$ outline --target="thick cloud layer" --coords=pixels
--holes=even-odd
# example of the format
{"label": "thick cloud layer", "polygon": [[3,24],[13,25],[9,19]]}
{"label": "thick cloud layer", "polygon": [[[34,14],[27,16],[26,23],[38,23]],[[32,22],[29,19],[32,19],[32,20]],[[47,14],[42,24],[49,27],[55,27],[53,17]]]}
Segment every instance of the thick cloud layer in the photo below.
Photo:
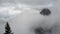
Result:
{"label": "thick cloud layer", "polygon": [[[29,11],[30,10],[31,11],[34,10],[41,11],[42,8],[47,8],[51,9],[51,10],[53,14],[54,15],[59,15],[60,13],[60,8],[59,10],[60,4],[60,0],[0,0],[0,21],[1,25],[0,28],[1,26],[0,30],[0,34],[3,34],[4,32],[4,27],[5,23],[4,22],[9,21],[9,18],[10,20],[13,16],[14,18],[16,14],[19,13],[20,13],[27,10]],[[31,10],[29,9],[31,9],[33,10]],[[14,21],[13,19],[12,21]],[[55,16],[55,17],[56,17],[57,16]],[[58,16],[58,18],[59,18],[59,17]],[[54,20],[54,19],[53,18],[53,20]],[[3,20],[4,20],[5,21],[3,21]],[[59,21],[59,20],[58,19],[58,21]],[[15,30],[15,32],[16,32],[16,31]]]}

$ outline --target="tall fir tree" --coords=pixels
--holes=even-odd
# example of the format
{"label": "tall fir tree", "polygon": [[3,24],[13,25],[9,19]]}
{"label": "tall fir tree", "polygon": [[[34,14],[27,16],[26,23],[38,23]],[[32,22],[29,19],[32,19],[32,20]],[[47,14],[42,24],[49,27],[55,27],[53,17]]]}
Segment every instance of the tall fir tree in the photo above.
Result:
{"label": "tall fir tree", "polygon": [[5,33],[3,34],[14,34],[10,32],[12,31],[11,30],[9,25],[7,21],[5,28]]}

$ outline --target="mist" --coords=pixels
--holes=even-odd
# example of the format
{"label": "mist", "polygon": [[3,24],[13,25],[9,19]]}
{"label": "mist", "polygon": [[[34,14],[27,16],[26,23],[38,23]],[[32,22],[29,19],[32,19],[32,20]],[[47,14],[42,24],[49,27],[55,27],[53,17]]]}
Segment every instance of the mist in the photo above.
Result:
{"label": "mist", "polygon": [[[60,27],[60,22],[59,24],[60,20],[60,14],[59,16],[60,12],[60,7],[59,9],[60,5],[60,0],[0,0],[0,34],[3,34],[5,30],[4,29],[6,22],[8,21],[10,25],[11,29],[14,34],[35,34],[35,32],[33,30],[36,28],[41,27],[45,29],[47,28],[48,29],[53,28],[53,32],[52,34],[59,34],[60,33],[60,29],[59,30]],[[47,16],[43,16],[39,14],[43,8],[49,8],[47,9],[51,10],[51,15]],[[59,31],[54,31],[54,30],[58,29]],[[57,25],[59,27],[54,27]],[[48,34],[50,33],[45,33]],[[44,23],[44,24],[43,25],[43,23]],[[42,24],[42,25],[41,26],[41,24]],[[31,30],[31,31],[30,32],[30,30]]]}

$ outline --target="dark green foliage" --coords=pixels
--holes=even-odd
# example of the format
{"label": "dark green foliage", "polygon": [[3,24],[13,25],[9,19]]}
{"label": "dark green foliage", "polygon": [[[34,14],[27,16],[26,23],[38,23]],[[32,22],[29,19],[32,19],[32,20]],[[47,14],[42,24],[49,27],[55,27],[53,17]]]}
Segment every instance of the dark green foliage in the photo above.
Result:
{"label": "dark green foliage", "polygon": [[7,21],[5,28],[5,33],[3,34],[14,34],[12,33],[11,32],[10,27]]}
{"label": "dark green foliage", "polygon": [[35,31],[36,34],[41,34],[50,33],[51,34],[52,33],[52,29],[48,29],[44,30],[41,26],[40,28],[36,28]]}
{"label": "dark green foliage", "polygon": [[47,15],[47,16],[51,14],[51,11],[49,9],[45,8],[39,13],[42,15]]}
{"label": "dark green foliage", "polygon": [[44,34],[45,32],[43,28],[36,28],[35,31],[36,34]]}

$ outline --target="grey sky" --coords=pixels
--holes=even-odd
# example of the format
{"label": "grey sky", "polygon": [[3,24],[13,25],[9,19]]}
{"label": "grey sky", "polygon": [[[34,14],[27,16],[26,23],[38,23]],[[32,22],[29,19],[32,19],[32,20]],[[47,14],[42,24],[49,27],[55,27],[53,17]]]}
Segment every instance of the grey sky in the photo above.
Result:
{"label": "grey sky", "polygon": [[[60,2],[59,2],[60,0],[0,0],[0,8],[1,10],[0,10],[0,19],[3,19],[4,20],[5,19],[11,18],[15,14],[16,15],[16,12],[22,11],[22,10],[25,10],[25,9],[37,9],[37,10],[40,10],[41,8],[54,7],[55,6],[55,7],[59,7],[60,6]],[[16,11],[17,10],[17,11]],[[13,11],[13,12],[12,12]]]}
{"label": "grey sky", "polygon": [[53,7],[59,5],[58,8],[60,5],[59,6],[60,2],[59,2],[60,0],[4,0],[0,0],[0,19],[5,20],[9,20],[7,19],[12,18],[12,16],[17,14],[19,11],[22,11],[26,9],[35,9],[40,10],[42,8]]}
{"label": "grey sky", "polygon": [[52,2],[59,1],[57,0],[0,0],[0,3],[21,3],[33,5],[37,5],[44,4],[48,4]]}
{"label": "grey sky", "polygon": [[[5,33],[3,31],[4,30],[4,24],[5,24],[4,22],[11,18],[14,17],[13,15],[16,15],[17,13],[19,13],[20,10],[21,12],[25,10],[29,10],[29,9],[37,9],[40,10],[41,8],[47,8],[47,7],[55,7],[55,8],[58,8],[58,11],[59,11],[59,8],[58,7],[60,6],[60,2],[59,2],[60,0],[0,0],[0,24],[3,24],[3,25],[0,26],[1,28],[0,28],[1,30],[0,30],[0,34]],[[5,21],[3,21],[4,19]],[[4,9],[5,8],[5,9]],[[18,12],[17,11],[18,11]],[[17,12],[17,13],[16,12]]]}

